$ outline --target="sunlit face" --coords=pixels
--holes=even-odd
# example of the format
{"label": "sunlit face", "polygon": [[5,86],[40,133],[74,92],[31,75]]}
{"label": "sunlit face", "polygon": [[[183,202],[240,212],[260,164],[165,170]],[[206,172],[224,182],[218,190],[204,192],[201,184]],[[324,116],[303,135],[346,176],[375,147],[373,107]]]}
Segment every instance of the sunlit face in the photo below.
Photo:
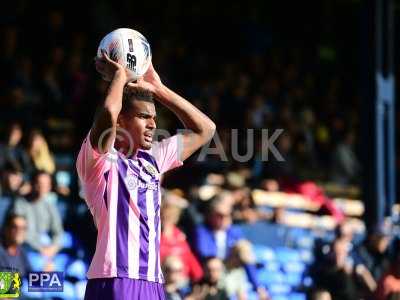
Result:
{"label": "sunlit face", "polygon": [[223,267],[222,263],[220,259],[215,258],[207,261],[206,266],[206,272],[208,273],[209,281],[212,283],[217,283],[220,279],[222,275],[223,271]]}
{"label": "sunlit face", "polygon": [[[122,148],[127,151],[131,146],[133,150],[141,149],[146,150],[152,149],[151,148],[154,132],[156,128],[156,112],[154,103],[147,101],[135,100],[130,111],[120,115],[119,122],[120,127],[125,130],[129,133],[131,138],[131,142],[125,137],[121,134],[117,134],[116,145],[119,141],[120,144],[116,147]],[[122,140],[118,141],[118,136],[122,136]],[[133,145],[129,144],[133,141]]]}
{"label": "sunlit face", "polygon": [[6,183],[11,191],[17,191],[21,185],[23,181],[23,177],[21,173],[17,172],[18,173],[9,172],[11,173],[7,173],[6,178]]}
{"label": "sunlit face", "polygon": [[50,192],[52,187],[51,178],[49,174],[40,174],[37,178],[34,187],[36,192],[40,195],[44,195]]}
{"label": "sunlit face", "polygon": [[231,206],[221,202],[216,205],[213,209],[210,215],[210,224],[213,228],[215,230],[224,230],[230,226],[231,222]]}
{"label": "sunlit face", "polygon": [[27,223],[25,219],[21,217],[17,217],[12,220],[12,221],[5,233],[6,237],[6,238],[10,244],[15,244],[20,245],[24,242],[26,237]]}

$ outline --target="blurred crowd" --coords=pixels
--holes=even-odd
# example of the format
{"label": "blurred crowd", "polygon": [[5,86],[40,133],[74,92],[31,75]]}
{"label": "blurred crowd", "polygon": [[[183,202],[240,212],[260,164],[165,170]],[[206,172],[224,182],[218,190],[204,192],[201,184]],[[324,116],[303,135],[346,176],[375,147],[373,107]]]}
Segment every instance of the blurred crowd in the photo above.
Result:
{"label": "blurred crowd", "polygon": [[[214,34],[201,32],[198,25],[200,17],[195,7],[187,13],[193,16],[187,27],[150,25],[142,15],[132,19],[132,4],[123,1],[121,11],[114,10],[105,0],[92,5],[82,3],[79,11],[66,7],[49,5],[37,18],[37,9],[27,1],[17,1],[8,17],[2,16],[0,26],[0,126],[1,131],[0,150],[0,219],[2,226],[0,267],[17,269],[24,276],[29,270],[38,269],[49,271],[58,270],[60,254],[67,253],[88,263],[93,252],[96,234],[90,215],[80,196],[80,188],[74,169],[74,161],[82,140],[91,126],[96,105],[103,100],[107,85],[94,71],[93,60],[99,40],[107,32],[118,27],[132,27],[145,34],[153,48],[153,62],[164,83],[183,95],[213,119],[217,125],[218,139],[228,160],[222,161],[220,155],[208,155],[205,160],[190,159],[184,168],[166,176],[163,183],[165,190],[161,212],[162,221],[161,254],[167,293],[170,300],[231,299],[279,299],[260,275],[264,267],[254,249],[256,245],[241,231],[240,224],[276,224],[276,230],[289,227],[284,207],[264,208],[256,204],[251,190],[302,194],[317,206],[316,215],[333,217],[336,228],[331,238],[316,238],[311,248],[313,259],[303,274],[311,280],[297,285],[298,291],[313,300],[341,299],[400,299],[400,267],[391,225],[383,224],[357,239],[343,212],[325,192],[318,182],[332,182],[343,188],[360,184],[362,165],[359,158],[359,97],[352,83],[354,74],[335,58],[335,47],[320,49],[315,43],[312,50],[300,42],[289,47],[273,38],[267,29],[255,17],[244,23],[232,20],[235,33],[216,28]],[[284,161],[270,154],[268,162],[262,161],[262,129],[284,129],[275,144]],[[158,105],[158,127],[174,132],[180,125],[170,112]],[[246,153],[248,128],[254,129],[254,154],[248,162],[240,163],[232,158],[232,152]],[[82,247],[82,252],[66,251],[65,232],[71,233]],[[174,4],[158,22],[164,25],[174,14]],[[232,128],[238,129],[238,144],[232,143]]]}

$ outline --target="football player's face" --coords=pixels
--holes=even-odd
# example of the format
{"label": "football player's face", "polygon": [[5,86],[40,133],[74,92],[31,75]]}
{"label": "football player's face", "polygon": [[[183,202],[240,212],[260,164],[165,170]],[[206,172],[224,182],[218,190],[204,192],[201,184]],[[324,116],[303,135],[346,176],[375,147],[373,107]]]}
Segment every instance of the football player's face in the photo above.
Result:
{"label": "football player's face", "polygon": [[130,111],[126,113],[121,117],[119,122],[121,127],[127,131],[130,135],[131,141],[127,141],[124,146],[129,148],[130,147],[129,143],[133,142],[133,150],[140,149],[148,150],[151,148],[154,132],[156,128],[156,112],[154,103],[147,101],[135,100]]}

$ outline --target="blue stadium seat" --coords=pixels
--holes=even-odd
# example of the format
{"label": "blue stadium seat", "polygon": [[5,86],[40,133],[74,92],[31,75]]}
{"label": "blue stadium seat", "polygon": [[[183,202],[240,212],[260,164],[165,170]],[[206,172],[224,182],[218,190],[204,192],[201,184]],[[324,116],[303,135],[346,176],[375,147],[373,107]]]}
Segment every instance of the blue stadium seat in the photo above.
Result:
{"label": "blue stadium seat", "polygon": [[267,245],[271,247],[281,247],[285,245],[285,237],[287,229],[285,226],[274,224],[270,224],[263,222],[257,222],[250,224],[242,224],[238,226],[241,230],[246,238],[254,244],[258,244]]}
{"label": "blue stadium seat", "polygon": [[274,272],[263,269],[258,272],[258,278],[261,284],[266,285],[272,284],[275,283],[280,283],[285,282],[285,274],[279,271],[278,272]]}
{"label": "blue stadium seat", "polygon": [[263,263],[272,261],[276,259],[275,257],[275,253],[273,249],[269,247],[261,245],[254,245],[253,247],[253,251],[255,255],[257,263],[258,262]]}
{"label": "blue stadium seat", "polygon": [[268,290],[270,293],[275,295],[280,294],[284,295],[290,293],[291,289],[290,285],[283,283],[274,283],[269,285],[268,286]]}
{"label": "blue stadium seat", "polygon": [[30,251],[28,252],[27,253],[27,257],[33,271],[42,271],[44,267],[45,263],[45,259],[44,258],[41,254],[37,252]]}
{"label": "blue stadium seat", "polygon": [[61,271],[65,270],[65,269],[67,265],[70,260],[70,256],[68,254],[64,253],[60,253],[56,255],[53,260],[55,267],[55,271]]}
{"label": "blue stadium seat", "polygon": [[88,268],[84,261],[78,259],[74,261],[67,267],[65,274],[68,276],[73,277],[79,280],[84,280],[86,277],[86,273]]}
{"label": "blue stadium seat", "polygon": [[84,296],[87,283],[87,280],[82,280],[75,283],[75,285],[76,295],[78,299],[84,299]]}
{"label": "blue stadium seat", "polygon": [[307,298],[305,294],[301,293],[291,293],[289,296],[288,300],[306,300]]}
{"label": "blue stadium seat", "polygon": [[65,249],[70,249],[74,247],[74,238],[71,232],[65,231],[63,235],[62,242],[62,248]]}
{"label": "blue stadium seat", "polygon": [[270,296],[272,297],[272,300],[288,300],[288,297],[284,296],[286,295],[281,295],[277,294],[279,295],[274,295]]}
{"label": "blue stadium seat", "polygon": [[299,252],[294,249],[281,247],[279,248],[277,248],[276,251],[277,260],[281,262],[281,263],[285,263],[291,261],[299,261],[300,259],[300,257]]}
{"label": "blue stadium seat", "polygon": [[286,273],[302,273],[305,271],[306,267],[306,266],[303,262],[297,261],[290,261],[283,264],[283,268]]}
{"label": "blue stadium seat", "polygon": [[301,261],[307,264],[312,264],[314,261],[314,256],[312,250],[306,249],[300,249],[299,252],[299,254]]}
{"label": "blue stadium seat", "polygon": [[301,286],[302,282],[302,273],[287,273],[286,276],[286,283],[287,283],[293,287],[297,287]]}

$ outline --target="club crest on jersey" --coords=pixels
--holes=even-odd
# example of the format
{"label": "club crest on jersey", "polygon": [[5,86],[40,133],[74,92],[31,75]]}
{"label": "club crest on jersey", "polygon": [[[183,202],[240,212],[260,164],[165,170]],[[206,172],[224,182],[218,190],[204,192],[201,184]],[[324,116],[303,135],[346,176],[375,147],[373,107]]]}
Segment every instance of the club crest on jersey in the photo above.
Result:
{"label": "club crest on jersey", "polygon": [[157,173],[157,171],[155,167],[153,165],[149,164],[144,164],[144,167],[149,174],[153,177],[155,177]]}

